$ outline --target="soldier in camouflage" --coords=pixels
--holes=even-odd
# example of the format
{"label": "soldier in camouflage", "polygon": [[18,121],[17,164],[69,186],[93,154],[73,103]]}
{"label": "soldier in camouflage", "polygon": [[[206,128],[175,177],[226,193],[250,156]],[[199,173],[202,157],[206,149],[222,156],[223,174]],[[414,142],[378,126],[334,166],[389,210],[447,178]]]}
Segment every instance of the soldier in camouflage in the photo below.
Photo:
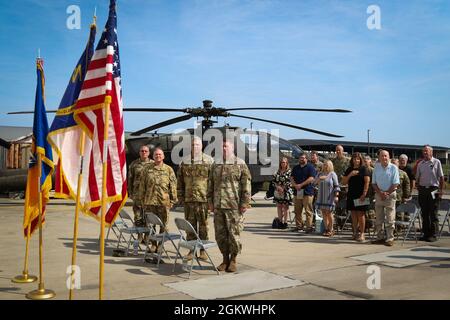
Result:
{"label": "soldier in camouflage", "polygon": [[223,256],[223,260],[217,269],[221,271],[233,272],[237,271],[236,259],[242,248],[240,237],[240,233],[243,229],[244,212],[250,207],[251,193],[251,174],[245,162],[234,155],[234,143],[231,141],[223,141],[223,160],[218,163],[218,159],[212,166],[209,178],[208,195],[208,201],[210,210],[214,212],[214,217],[215,235],[218,246]]}
{"label": "soldier in camouflage", "polygon": [[343,145],[337,145],[335,150],[336,152],[336,157],[332,159],[331,160],[334,166],[335,171],[338,177],[339,184],[340,182],[341,184],[342,177],[349,166],[350,162],[350,159],[344,156],[344,150],[342,146]]}
{"label": "soldier in camouflage", "polygon": [[314,167],[317,173],[320,173],[322,170],[323,164],[320,160],[317,151],[312,151],[310,155],[310,162]]}
{"label": "soldier in camouflage", "polygon": [[[139,188],[139,195],[143,205],[145,212],[151,212],[158,216],[167,228],[169,215],[169,211],[177,201],[177,180],[174,172],[172,168],[164,163],[164,153],[162,149],[158,147],[154,149],[153,156],[154,163],[147,165],[143,171],[141,181]],[[157,252],[157,246],[156,242],[152,242],[151,252]],[[161,227],[160,233],[166,231]]]}
{"label": "soldier in camouflage", "polygon": [[[129,197],[133,200],[133,204],[134,222],[136,226],[141,227],[145,225],[144,217],[143,216],[141,200],[139,196],[139,185],[141,180],[141,176],[144,168],[147,164],[153,163],[153,160],[149,158],[150,154],[149,146],[144,145],[140,147],[139,158],[135,160],[129,165],[128,174],[128,193]],[[139,235],[139,240],[142,240],[142,234]]]}
{"label": "soldier in camouflage", "polygon": [[[202,152],[202,140],[198,137],[193,137],[191,147],[191,155],[183,159],[177,171],[177,191],[179,203],[184,206],[185,219],[190,222],[202,240],[208,240],[208,200],[207,198],[209,175],[213,161],[212,157],[207,155]],[[199,258],[203,260],[209,260],[204,250],[201,250]],[[193,234],[187,233],[187,241],[197,239]],[[190,261],[193,257],[193,253],[191,250],[185,258]]]}
{"label": "soldier in camouflage", "polygon": [[406,172],[400,169],[399,166],[399,160],[397,159],[392,159],[391,162],[396,166],[399,168],[399,173],[400,183],[396,191],[397,196],[396,203],[397,206],[402,203],[404,203],[410,198],[411,194],[410,184],[410,180]]}
{"label": "soldier in camouflage", "polygon": [[[410,180],[406,172],[400,169],[399,166],[399,160],[397,159],[392,159],[391,161],[394,165],[398,167],[400,183],[397,188],[396,193],[397,198],[396,199],[396,206],[397,208],[400,204],[404,203],[411,197]],[[396,211],[396,218],[398,221],[402,221],[409,220],[409,217],[404,214],[406,213],[402,212]]]}
{"label": "soldier in camouflage", "polygon": [[[322,171],[323,163],[320,161],[319,156],[317,151],[312,151],[310,155],[310,162],[314,167],[316,171],[316,174],[318,174]],[[317,187],[314,187],[314,194],[313,203],[313,207],[315,207],[316,199],[317,199],[318,189]]]}
{"label": "soldier in camouflage", "polygon": [[[335,172],[338,177],[339,184],[341,184],[343,176],[350,164],[350,159],[344,156],[344,149],[342,145],[337,145],[335,151],[336,153],[336,157],[331,159],[334,167]],[[341,190],[339,194],[339,203],[346,200],[347,195],[347,186],[341,186]],[[336,216],[345,216],[347,211],[340,206],[336,206]]]}

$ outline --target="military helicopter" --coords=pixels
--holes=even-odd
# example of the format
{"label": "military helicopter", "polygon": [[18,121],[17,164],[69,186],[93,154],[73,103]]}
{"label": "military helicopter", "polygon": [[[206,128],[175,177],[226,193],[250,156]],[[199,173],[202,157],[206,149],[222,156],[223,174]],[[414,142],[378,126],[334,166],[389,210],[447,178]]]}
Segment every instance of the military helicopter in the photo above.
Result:
{"label": "military helicopter", "polygon": [[[317,130],[261,118],[240,115],[229,112],[249,110],[306,111],[346,113],[352,111],[341,109],[286,108],[280,107],[249,107],[227,108],[215,108],[212,100],[204,100],[202,107],[178,109],[166,108],[124,108],[124,111],[139,112],[181,112],[186,114],[147,127],[130,134],[126,140],[127,150],[127,164],[139,156],[139,148],[143,145],[154,147],[160,147],[164,150],[166,162],[176,170],[177,164],[171,160],[171,153],[177,142],[172,141],[173,134],[165,133],[160,134],[154,133],[150,136],[142,136],[150,132],[177,123],[189,120],[193,118],[202,118],[200,125],[202,138],[211,129],[219,130],[225,136],[225,131],[234,132],[235,145],[242,143],[245,148],[243,157],[252,175],[252,194],[262,190],[264,182],[269,181],[278,167],[278,163],[274,164],[268,162],[272,155],[269,151],[261,156],[260,150],[262,146],[267,150],[278,150],[279,154],[276,158],[287,157],[291,166],[298,164],[298,158],[302,150],[297,146],[286,140],[265,131],[255,131],[227,125],[220,127],[212,126],[219,121],[211,119],[221,117],[234,117],[270,123],[331,137],[342,137],[342,136]],[[193,136],[198,130],[191,129],[186,130]],[[208,143],[204,142],[204,149]],[[264,168],[269,170],[260,170]]]}
{"label": "military helicopter", "polygon": [[[122,111],[129,112],[180,112],[186,114],[178,117],[172,118],[131,133],[126,138],[127,164],[139,157],[139,150],[142,145],[148,145],[151,149],[155,147],[161,147],[165,154],[165,162],[173,167],[176,172],[177,164],[172,161],[171,153],[177,142],[172,139],[174,133],[156,133],[158,129],[194,118],[203,118],[199,124],[201,136],[207,135],[209,129],[219,130],[225,136],[226,131],[235,133],[234,137],[236,145],[240,143],[244,144],[244,159],[247,164],[252,175],[252,194],[262,190],[264,182],[271,180],[271,175],[278,169],[278,164],[269,163],[267,158],[273,156],[270,152],[261,157],[260,149],[264,144],[267,150],[278,150],[279,154],[276,158],[287,157],[291,166],[298,164],[298,157],[302,150],[296,145],[286,140],[264,131],[255,131],[227,125],[220,127],[214,127],[220,117],[233,117],[269,123],[326,136],[338,138],[342,136],[326,132],[271,120],[235,114],[229,112],[250,110],[259,111],[269,110],[284,111],[302,111],[319,112],[346,113],[352,111],[341,109],[291,108],[277,107],[244,107],[230,108],[214,107],[212,100],[203,100],[202,107],[184,108],[135,108],[125,107]],[[30,111],[9,112],[8,114],[21,114],[34,113]],[[191,128],[186,130],[191,134],[198,134],[198,130]],[[47,110],[47,113],[55,113],[57,110]],[[204,142],[204,149],[209,143]],[[260,170],[264,168],[269,170]]]}

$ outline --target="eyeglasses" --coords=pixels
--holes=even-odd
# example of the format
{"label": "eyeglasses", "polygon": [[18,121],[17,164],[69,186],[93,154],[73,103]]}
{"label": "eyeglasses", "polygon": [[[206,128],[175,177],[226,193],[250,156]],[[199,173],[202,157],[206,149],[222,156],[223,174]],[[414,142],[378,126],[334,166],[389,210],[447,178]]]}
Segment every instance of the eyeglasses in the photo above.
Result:
{"label": "eyeglasses", "polygon": [[145,152],[146,153],[150,151],[145,150],[140,150],[140,152]]}

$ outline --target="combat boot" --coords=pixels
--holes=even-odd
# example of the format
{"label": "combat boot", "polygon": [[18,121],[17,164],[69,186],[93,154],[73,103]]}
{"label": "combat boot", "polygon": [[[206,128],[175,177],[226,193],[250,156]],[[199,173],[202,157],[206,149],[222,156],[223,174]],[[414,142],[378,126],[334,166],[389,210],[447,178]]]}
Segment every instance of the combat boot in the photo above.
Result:
{"label": "combat boot", "polygon": [[200,252],[200,254],[198,258],[205,261],[208,261],[208,258],[206,254],[205,250],[201,249]]}
{"label": "combat boot", "polygon": [[217,268],[218,271],[223,271],[227,270],[228,266],[230,262],[230,259],[228,254],[223,254],[223,260],[222,262]]}
{"label": "combat boot", "polygon": [[237,266],[236,259],[237,255],[236,254],[232,254],[231,257],[229,265],[227,269],[225,270],[228,272],[236,272],[237,270]]}

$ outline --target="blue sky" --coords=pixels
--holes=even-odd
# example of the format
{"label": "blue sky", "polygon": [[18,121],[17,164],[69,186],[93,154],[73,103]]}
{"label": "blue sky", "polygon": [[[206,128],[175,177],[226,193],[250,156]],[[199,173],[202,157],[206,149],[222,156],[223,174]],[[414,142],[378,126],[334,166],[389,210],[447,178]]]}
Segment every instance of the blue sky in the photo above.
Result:
{"label": "blue sky", "polygon": [[[353,110],[353,114],[331,114],[296,112],[278,113],[262,111],[255,116],[344,135],[343,140],[366,141],[369,128],[371,141],[392,143],[450,145],[448,124],[450,115],[450,1],[399,1],[357,1],[219,0],[118,0],[118,36],[120,48],[124,105],[130,107],[158,106],[178,108],[200,106],[203,99],[212,99],[216,107],[263,106],[342,108]],[[36,86],[35,61],[38,47],[45,62],[47,108],[56,110],[75,64],[85,45],[94,10],[97,6],[98,28],[104,28],[109,0],[38,0],[0,1],[0,125],[32,126],[32,115],[11,116],[5,112],[20,110],[32,110]],[[124,116],[126,131],[136,130],[181,114],[173,113],[162,114],[128,113]],[[66,10],[69,5],[78,5],[81,10],[81,30],[70,30],[65,26],[69,15]],[[381,11],[381,30],[368,30],[366,23],[370,15],[366,11],[370,4],[378,5]],[[321,136],[279,126],[281,136],[288,139],[301,138],[321,139]],[[250,121],[233,118],[218,121],[244,127],[250,127]],[[253,128],[273,129],[277,126],[254,121]],[[192,121],[168,127],[165,131],[192,126]],[[252,116],[248,110],[239,114]]]}

